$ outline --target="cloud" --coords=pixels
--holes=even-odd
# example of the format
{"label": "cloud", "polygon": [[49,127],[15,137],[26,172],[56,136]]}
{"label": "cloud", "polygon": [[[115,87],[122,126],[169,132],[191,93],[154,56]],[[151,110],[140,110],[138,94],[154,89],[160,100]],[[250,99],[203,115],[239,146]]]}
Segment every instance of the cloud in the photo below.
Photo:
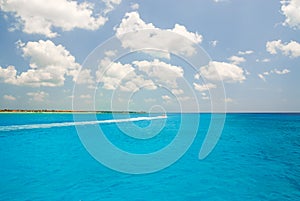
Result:
{"label": "cloud", "polygon": [[261,60],[261,62],[266,62],[264,63],[269,62],[270,62],[270,59],[268,58],[264,58],[266,59]]}
{"label": "cloud", "polygon": [[[114,90],[118,88],[121,83],[122,80],[124,79],[129,80],[134,77],[136,76],[134,69],[130,64],[123,64],[119,62],[112,62],[111,64],[109,60],[110,65],[108,64],[104,66],[103,65],[103,69],[107,69],[103,72],[99,70],[96,73],[98,82],[103,83],[103,88],[109,90]],[[100,64],[100,66],[102,66],[104,62],[108,62],[103,60]],[[109,65],[109,68],[106,67]]]}
{"label": "cloud", "polygon": [[272,61],[268,58],[267,58],[260,60],[261,59],[256,59],[256,62],[261,62],[266,63]]}
{"label": "cloud", "polygon": [[144,77],[139,75],[140,76],[137,76],[128,81],[123,85],[121,85],[121,89],[122,91],[126,91],[130,92],[140,90],[138,89],[144,88],[148,90],[153,90],[157,89],[157,87],[153,81],[149,79],[145,79]]}
{"label": "cloud", "polygon": [[9,66],[6,68],[2,68],[0,65],[0,80],[5,83],[13,84],[15,83],[16,75],[17,75],[17,71],[14,66]]}
{"label": "cloud", "polygon": [[238,55],[247,55],[252,54],[255,52],[252,50],[249,50],[245,51],[240,51],[239,50]]}
{"label": "cloud", "polygon": [[136,60],[129,64],[124,64],[120,62],[113,62],[106,56],[101,62],[100,60],[99,68],[96,73],[97,82],[102,83],[104,89],[109,90],[115,90],[119,88],[122,91],[134,91],[138,90],[142,88],[149,90],[155,90],[160,85],[167,87],[176,95],[183,94],[183,90],[178,88],[177,79],[183,78],[183,71],[182,67],[169,64],[159,60],[155,59],[151,61],[143,60],[140,61]]}
{"label": "cloud", "polygon": [[3,97],[5,100],[14,101],[17,99],[13,96],[11,95],[4,95]]}
{"label": "cloud", "polygon": [[[17,73],[17,72],[14,66],[9,66],[5,68],[0,67],[0,78],[6,83],[17,85],[25,85],[33,87],[47,86],[50,87],[62,86],[65,80],[65,76],[69,76],[73,77],[74,82],[77,76],[80,69],[80,65],[75,61],[75,57],[71,55],[69,51],[65,49],[62,45],[56,45],[50,40],[45,41],[41,40],[37,42],[28,42],[27,44],[19,43],[19,47],[23,54],[23,57],[29,58],[29,68],[26,72]],[[84,82],[81,77],[81,82]],[[86,74],[84,77],[88,77]],[[87,74],[88,72],[84,72]]]}
{"label": "cloud", "polygon": [[[196,53],[195,44],[200,44],[202,41],[202,37],[200,34],[187,31],[186,27],[182,25],[176,24],[173,29],[160,29],[156,27],[151,23],[147,23],[142,20],[138,12],[134,11],[135,12],[126,13],[119,26],[115,28],[116,32],[116,35],[120,40],[124,48],[129,48],[132,50],[139,50],[145,48],[153,48],[184,55],[190,56]],[[164,54],[163,57],[168,57],[169,55]],[[146,29],[150,31],[140,31]],[[132,34],[124,34],[130,32]]]}
{"label": "cloud", "polygon": [[43,0],[25,0],[27,1],[13,0],[8,1],[6,0],[0,0],[0,8],[3,12],[7,12],[11,14],[16,20],[16,28],[21,27],[23,32],[30,34],[41,34],[51,38],[58,36],[57,32],[52,30],[59,28],[63,31],[70,31],[76,28],[84,29],[89,30],[96,30],[100,27],[104,25],[107,20],[107,18],[93,12],[94,8],[94,5],[86,2],[80,3],[70,0],[53,0],[49,1]]}
{"label": "cloud", "polygon": [[293,28],[298,29],[300,28],[300,0],[290,0],[288,1],[281,1],[282,7],[281,5],[281,10],[283,14],[286,18],[283,24],[284,25],[286,26],[287,25]]}
{"label": "cloud", "polygon": [[108,50],[104,52],[104,55],[109,58],[113,57],[117,55],[117,51],[115,50]]}
{"label": "cloud", "polygon": [[290,73],[290,70],[288,69],[279,70],[275,68],[275,69],[268,71],[261,73],[263,74],[258,74],[258,77],[262,79],[264,81],[266,81],[266,77],[271,75],[272,74],[282,75]]}
{"label": "cloud", "polygon": [[213,0],[213,2],[217,3],[228,2],[230,1],[228,0]]}
{"label": "cloud", "polygon": [[42,102],[46,99],[45,98],[49,96],[49,94],[43,91],[38,91],[40,92],[30,92],[26,94],[31,97],[30,100],[38,102]]}
{"label": "cloud", "polygon": [[50,66],[58,66],[61,68],[67,68],[67,67],[71,70],[75,69],[76,71],[79,66],[80,65],[75,62],[75,57],[71,55],[69,51],[65,49],[66,48],[61,45],[55,45],[52,41],[48,40],[44,41],[42,40],[37,41],[39,42],[29,42],[25,45],[26,44],[21,44],[19,47],[21,48],[24,57],[30,58],[30,67],[34,69],[42,68]]}
{"label": "cloud", "polygon": [[164,101],[169,102],[172,100],[170,96],[166,95],[163,95],[162,98]]}
{"label": "cloud", "polygon": [[213,47],[216,47],[219,41],[217,40],[212,40],[214,41],[210,41],[210,45]]}
{"label": "cloud", "polygon": [[246,61],[246,59],[244,57],[232,56],[227,59],[233,64],[237,65]]}
{"label": "cloud", "polygon": [[209,100],[210,99],[209,95],[208,97],[206,93],[201,93],[202,97],[200,97],[204,100]]}
{"label": "cloud", "polygon": [[195,90],[200,91],[198,92],[203,92],[208,90],[216,88],[216,85],[215,84],[209,83],[201,85],[196,83],[193,83]]}
{"label": "cloud", "polygon": [[172,94],[176,95],[180,95],[184,93],[185,92],[181,89],[175,89],[171,90]]}
{"label": "cloud", "polygon": [[300,45],[299,43],[295,41],[291,41],[288,43],[282,43],[281,39],[276,41],[268,41],[266,44],[266,50],[271,54],[277,54],[279,50],[280,52],[281,50],[282,54],[288,56],[292,58],[300,57]]}
{"label": "cloud", "polygon": [[74,76],[75,76],[73,80],[74,81],[78,84],[92,84],[90,85],[94,84],[94,79],[92,75],[91,74],[91,70],[89,69],[83,69],[80,71],[81,72],[77,74],[77,77],[75,72],[75,74]]}
{"label": "cloud", "polygon": [[264,75],[260,74],[258,74],[258,77],[262,79],[264,81],[266,81],[266,79]]}
{"label": "cloud", "polygon": [[235,101],[231,98],[226,98],[223,100],[227,103],[231,103]]}
{"label": "cloud", "polygon": [[118,88],[123,91],[134,91],[138,90],[142,87],[149,90],[153,90],[157,88],[153,81],[149,79],[145,79],[143,75],[141,75],[137,74],[136,69],[131,65],[133,64],[123,64],[119,62],[113,62],[107,57],[100,62],[100,63],[98,71],[96,73],[97,80],[98,82],[103,84],[103,88],[107,90],[115,90]]}
{"label": "cloud", "polygon": [[237,65],[223,62],[211,61],[209,64],[200,68],[200,75],[197,77],[202,76],[209,80],[216,81],[221,79],[223,81],[230,83],[238,82],[242,82],[246,79],[244,74],[244,70],[238,66]]}
{"label": "cloud", "polygon": [[287,69],[283,69],[282,71],[275,69],[274,70],[270,72],[281,75],[286,74],[290,72],[291,71]]}
{"label": "cloud", "polygon": [[139,9],[139,4],[137,3],[133,3],[135,4],[131,4],[131,8],[132,10],[136,10]]}
{"label": "cloud", "polygon": [[116,35],[120,37],[122,35],[126,33],[140,30],[147,29],[155,29],[155,26],[151,23],[145,23],[140,17],[139,13],[135,11],[134,12],[126,13],[119,26],[115,29],[116,31]]}
{"label": "cloud", "polygon": [[246,75],[250,75],[251,73],[247,70],[245,68],[245,73]]}
{"label": "cloud", "polygon": [[158,60],[159,59],[155,59],[152,61],[145,61],[147,60],[141,61],[134,61],[133,64],[138,67],[138,70],[146,74],[149,78],[153,79],[155,83],[165,85],[171,88],[175,89],[177,88],[177,84],[176,80],[183,77],[183,75],[184,71],[183,71],[182,67],[169,64]]}
{"label": "cloud", "polygon": [[178,97],[176,98],[180,101],[187,101],[193,99],[191,97],[187,96],[181,96],[183,97]]}
{"label": "cloud", "polygon": [[79,96],[81,97],[79,98],[84,99],[91,99],[92,98],[90,94],[83,94]]}
{"label": "cloud", "polygon": [[105,15],[113,10],[114,10],[117,5],[121,4],[122,0],[101,0],[105,3],[106,7],[104,10],[104,13]]}

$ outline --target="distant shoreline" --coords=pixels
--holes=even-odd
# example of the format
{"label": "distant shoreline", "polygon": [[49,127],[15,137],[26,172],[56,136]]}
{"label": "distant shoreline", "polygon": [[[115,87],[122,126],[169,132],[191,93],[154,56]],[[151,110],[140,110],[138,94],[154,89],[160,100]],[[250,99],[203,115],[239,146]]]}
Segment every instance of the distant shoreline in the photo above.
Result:
{"label": "distant shoreline", "polygon": [[89,114],[93,113],[102,114],[100,113],[107,114],[115,113],[124,114],[144,114],[147,112],[141,111],[87,111],[81,110],[83,111],[69,110],[19,110],[3,109],[5,110],[0,110],[0,114],[20,113],[21,114],[44,114],[42,113],[51,114]]}
{"label": "distant shoreline", "polygon": [[[144,114],[148,114],[148,112],[142,111],[108,111],[102,110],[104,111],[99,111],[73,110],[26,110],[20,109],[16,110],[10,109],[2,109],[1,111],[0,109],[0,114],[94,114]],[[230,111],[223,113],[225,112],[213,112],[204,111],[200,112],[167,112],[171,114],[173,113],[175,114],[179,113],[188,114],[300,114],[300,111],[296,111],[290,112],[292,111],[233,111],[235,112]]]}

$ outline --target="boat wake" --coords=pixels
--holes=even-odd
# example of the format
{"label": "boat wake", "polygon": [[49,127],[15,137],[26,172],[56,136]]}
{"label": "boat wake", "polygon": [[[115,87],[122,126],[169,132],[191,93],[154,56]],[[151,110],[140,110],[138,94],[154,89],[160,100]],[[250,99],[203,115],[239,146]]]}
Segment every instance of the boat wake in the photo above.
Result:
{"label": "boat wake", "polygon": [[71,122],[56,123],[42,124],[36,124],[20,125],[0,126],[0,131],[9,131],[22,130],[35,129],[46,128],[61,127],[76,126],[87,125],[100,124],[119,123],[126,122],[145,121],[160,119],[164,119],[168,117],[164,116],[156,116],[154,117],[140,117],[121,119],[115,119],[105,120],[91,121]]}

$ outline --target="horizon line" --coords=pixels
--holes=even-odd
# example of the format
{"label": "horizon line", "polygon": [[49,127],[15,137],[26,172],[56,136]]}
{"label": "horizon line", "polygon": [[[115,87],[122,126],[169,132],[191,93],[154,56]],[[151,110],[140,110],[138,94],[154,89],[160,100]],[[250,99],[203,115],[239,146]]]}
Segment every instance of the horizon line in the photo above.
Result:
{"label": "horizon line", "polygon": [[132,110],[133,111],[120,110],[78,110],[58,109],[0,109],[0,113],[149,113],[147,114],[154,113],[171,113],[169,114],[176,113],[192,113],[207,113],[216,114],[220,113],[224,114],[239,113],[263,113],[296,113],[294,114],[300,113],[300,111],[177,111],[157,112],[136,111]]}

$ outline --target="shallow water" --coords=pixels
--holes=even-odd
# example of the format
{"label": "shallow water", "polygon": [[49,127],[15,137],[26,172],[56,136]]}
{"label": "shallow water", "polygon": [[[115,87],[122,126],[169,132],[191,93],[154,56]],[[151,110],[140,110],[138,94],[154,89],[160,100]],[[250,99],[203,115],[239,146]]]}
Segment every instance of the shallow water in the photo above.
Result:
{"label": "shallow water", "polygon": [[[8,131],[0,130],[0,200],[198,200],[300,200],[300,114],[227,114],[225,125],[222,135],[217,145],[211,154],[203,160],[198,160],[198,154],[209,125],[210,114],[201,114],[199,131],[195,140],[192,145],[180,160],[166,169],[155,173],[142,175],[135,175],[120,173],[110,169],[97,162],[86,150],[79,139],[74,125],[59,127],[12,130]],[[180,114],[169,114],[163,133],[147,140],[134,140],[120,131],[115,123],[101,125],[108,138],[117,146],[126,151],[136,153],[150,153],[158,150],[169,144],[175,136],[180,123]],[[16,125],[48,124],[53,123],[72,122],[73,118],[72,114],[0,114],[0,127]],[[113,118],[111,114],[102,114],[97,116],[97,120],[105,120]],[[147,127],[148,121],[135,122],[142,127]],[[142,116],[136,113],[133,117]]]}

